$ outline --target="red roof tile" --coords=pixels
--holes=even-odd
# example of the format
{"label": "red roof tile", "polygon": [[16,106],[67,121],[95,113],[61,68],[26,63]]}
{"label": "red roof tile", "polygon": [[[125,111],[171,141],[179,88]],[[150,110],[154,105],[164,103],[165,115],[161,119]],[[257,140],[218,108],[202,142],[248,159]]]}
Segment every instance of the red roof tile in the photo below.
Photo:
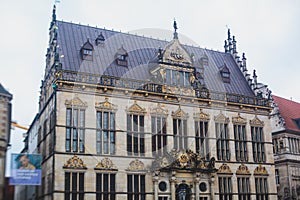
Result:
{"label": "red roof tile", "polygon": [[300,103],[280,97],[273,95],[272,96],[276,104],[278,105],[280,114],[284,119],[286,124],[285,123],[286,129],[295,131],[299,132],[300,130],[294,120],[296,119],[300,119]]}

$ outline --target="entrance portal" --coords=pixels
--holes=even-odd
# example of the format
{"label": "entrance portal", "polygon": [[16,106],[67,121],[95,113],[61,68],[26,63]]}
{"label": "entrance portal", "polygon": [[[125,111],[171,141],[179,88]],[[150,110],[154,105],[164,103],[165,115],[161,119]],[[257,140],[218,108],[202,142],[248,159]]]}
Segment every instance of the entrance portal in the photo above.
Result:
{"label": "entrance portal", "polygon": [[183,183],[179,185],[176,190],[176,200],[190,200],[191,198],[190,199],[191,194],[191,190],[189,186],[187,184]]}

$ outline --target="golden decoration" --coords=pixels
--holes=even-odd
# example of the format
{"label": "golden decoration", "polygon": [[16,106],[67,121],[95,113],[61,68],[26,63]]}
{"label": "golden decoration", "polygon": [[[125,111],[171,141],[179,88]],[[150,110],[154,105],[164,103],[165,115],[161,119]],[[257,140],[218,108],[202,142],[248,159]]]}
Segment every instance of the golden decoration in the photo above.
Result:
{"label": "golden decoration", "polygon": [[237,117],[232,117],[232,121],[235,125],[236,124],[246,125],[247,122],[246,119],[240,116],[240,114],[239,112]]}
{"label": "golden decoration", "polygon": [[257,116],[256,114],[253,120],[250,120],[250,125],[252,126],[256,126],[263,127],[264,126],[264,122],[260,120]]}
{"label": "golden decoration", "polygon": [[219,173],[232,173],[232,172],[230,168],[227,164],[224,163],[219,167],[218,172]]}
{"label": "golden decoration", "polygon": [[221,110],[219,115],[214,117],[215,122],[224,123],[229,123],[230,119],[229,121],[229,117],[226,117],[222,112]]}
{"label": "golden decoration", "polygon": [[74,98],[70,100],[66,100],[65,103],[65,104],[67,107],[71,107],[86,108],[87,107],[87,103],[82,101],[79,97],[75,96],[77,97],[74,97]]}
{"label": "golden decoration", "polygon": [[159,103],[158,103],[157,107],[151,109],[151,111],[150,111],[152,116],[162,116],[167,117],[168,113],[168,110],[164,107],[166,106],[164,106]]}
{"label": "golden decoration", "polygon": [[128,166],[127,170],[132,171],[144,171],[146,170],[143,162],[137,159],[133,160],[135,161],[130,162],[129,167]]}
{"label": "golden decoration", "polygon": [[248,168],[245,164],[241,164],[238,169],[237,168],[236,174],[245,175],[250,175],[251,174]]}
{"label": "golden decoration", "polygon": [[182,110],[180,104],[179,107],[177,110],[178,111],[173,112],[175,111],[172,111],[172,116],[173,118],[182,119],[187,119],[188,118],[188,114],[186,113]]}
{"label": "golden decoration", "polygon": [[116,111],[117,109],[117,105],[115,105],[111,103],[108,101],[108,97],[105,97],[105,101],[103,102],[96,102],[95,105],[96,110],[105,111]]}
{"label": "golden decoration", "polygon": [[146,110],[147,109],[143,108],[137,104],[137,101],[134,101],[134,104],[132,105],[128,108],[126,110],[128,114],[146,114]]}
{"label": "golden decoration", "polygon": [[201,108],[200,109],[200,113],[194,113],[194,119],[197,120],[204,121],[208,122],[210,119],[210,115],[206,113],[205,114]]}
{"label": "golden decoration", "polygon": [[102,169],[107,170],[117,170],[117,168],[109,158],[104,158],[96,165],[95,169],[99,169],[104,170]]}
{"label": "golden decoration", "polygon": [[82,159],[81,159],[76,155],[75,155],[67,161],[68,162],[64,164],[63,168],[79,169],[87,169],[86,165],[83,163]]}
{"label": "golden decoration", "polygon": [[254,171],[254,175],[268,175],[268,173],[265,167],[263,167],[260,163],[258,167],[256,167],[256,169]]}

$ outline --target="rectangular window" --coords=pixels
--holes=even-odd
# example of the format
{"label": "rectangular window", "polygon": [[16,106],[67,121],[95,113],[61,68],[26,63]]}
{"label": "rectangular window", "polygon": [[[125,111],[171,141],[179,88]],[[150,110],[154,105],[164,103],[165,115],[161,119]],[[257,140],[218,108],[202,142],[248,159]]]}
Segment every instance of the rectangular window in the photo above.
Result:
{"label": "rectangular window", "polygon": [[241,200],[250,200],[251,193],[250,190],[250,184],[249,177],[239,177],[237,178],[238,192],[238,199]]}
{"label": "rectangular window", "polygon": [[138,175],[132,174],[128,175],[127,176],[127,200],[146,200],[145,185],[145,175]]}
{"label": "rectangular window", "polygon": [[97,154],[115,154],[115,113],[113,112],[97,111],[96,116],[96,129],[97,127],[96,134],[96,148]]}
{"label": "rectangular window", "polygon": [[245,125],[234,125],[233,128],[234,128],[235,144],[235,150],[236,160],[239,161],[248,161],[247,141],[246,136],[246,129]]}
{"label": "rectangular window", "polygon": [[253,156],[254,162],[264,162],[266,161],[265,154],[264,140],[263,129],[262,127],[251,127],[252,143],[253,152]]}
{"label": "rectangular window", "polygon": [[144,156],[145,150],[145,145],[144,122],[144,116],[142,115],[127,114],[127,147],[128,155],[133,155],[131,154],[142,156]]}
{"label": "rectangular window", "polygon": [[219,180],[219,199],[222,200],[231,200],[233,199],[232,188],[232,184],[231,177],[219,177],[218,182]]}
{"label": "rectangular window", "polygon": [[217,156],[218,160],[229,161],[230,159],[230,152],[229,141],[228,124],[222,123],[216,123],[215,126],[217,142]]}
{"label": "rectangular window", "polygon": [[183,150],[188,149],[188,145],[187,128],[187,120],[183,119],[173,119],[173,133],[174,145],[174,149],[179,150]]}
{"label": "rectangular window", "polygon": [[277,169],[275,169],[275,173],[276,185],[280,185],[280,181],[279,170]]}
{"label": "rectangular window", "polygon": [[196,152],[199,153],[202,158],[208,158],[209,154],[208,141],[207,137],[208,127],[208,122],[202,121],[195,121],[195,136]]}
{"label": "rectangular window", "polygon": [[65,200],[71,200],[69,199],[76,200],[84,200],[84,173],[72,172],[65,172]]}
{"label": "rectangular window", "polygon": [[167,133],[166,118],[164,117],[154,117],[154,115],[151,119],[151,123],[152,141],[152,151],[154,155],[162,155],[162,153],[166,151],[165,147],[167,144]]}
{"label": "rectangular window", "polygon": [[72,152],[70,151],[83,153],[84,151],[84,147],[85,127],[85,110],[79,109],[75,109],[67,108],[66,113],[66,139],[65,148],[67,152]]}
{"label": "rectangular window", "polygon": [[116,199],[115,192],[115,174],[101,173],[97,173],[96,176],[96,199],[99,200],[114,200]]}
{"label": "rectangular window", "polygon": [[256,178],[255,179],[256,196],[256,199],[261,200],[268,200],[268,191],[267,178],[263,177],[258,177]]}

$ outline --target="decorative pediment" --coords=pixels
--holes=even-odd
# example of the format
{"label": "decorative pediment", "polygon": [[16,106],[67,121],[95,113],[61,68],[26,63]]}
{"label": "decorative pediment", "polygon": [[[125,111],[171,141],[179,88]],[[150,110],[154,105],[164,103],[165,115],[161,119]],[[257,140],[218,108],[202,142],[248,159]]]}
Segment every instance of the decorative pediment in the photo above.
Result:
{"label": "decorative pediment", "polygon": [[109,102],[107,97],[105,97],[105,101],[103,102],[96,102],[95,105],[96,110],[105,111],[116,111],[117,109],[117,105],[115,105]]}
{"label": "decorative pediment", "polygon": [[209,160],[204,160],[204,158],[201,158],[199,154],[197,154],[190,150],[188,150],[185,152],[181,152],[174,150],[170,151],[172,152],[167,152],[161,157],[156,158],[153,162],[152,165],[152,169],[153,171],[162,170],[189,170],[205,172],[213,172],[217,171],[215,168],[215,158],[213,157]]}
{"label": "decorative pediment", "polygon": [[191,65],[192,63],[192,59],[188,52],[187,51],[180,43],[178,39],[173,39],[170,44],[167,45],[163,54],[163,61],[169,63],[173,63],[185,65]]}
{"label": "decorative pediment", "polygon": [[224,163],[219,167],[218,172],[219,173],[232,173],[232,172],[230,168],[227,164]]}
{"label": "decorative pediment", "polygon": [[200,113],[194,113],[194,119],[196,120],[205,121],[209,121],[210,119],[210,115],[206,113],[204,113],[202,109],[200,109]]}
{"label": "decorative pediment", "polygon": [[72,107],[85,108],[87,107],[87,103],[82,101],[79,97],[75,96],[77,97],[74,97],[74,98],[70,100],[66,100],[65,103],[66,107]]}
{"label": "decorative pediment", "polygon": [[67,161],[64,165],[63,168],[72,169],[87,169],[86,165],[83,163],[82,159],[81,159],[76,155],[75,155]]}
{"label": "decorative pediment", "polygon": [[159,103],[158,103],[157,107],[152,108],[150,111],[152,116],[162,116],[167,117],[168,113],[168,112],[167,108]]}
{"label": "decorative pediment", "polygon": [[265,167],[263,167],[260,163],[258,167],[256,167],[256,169],[254,171],[254,175],[268,175],[268,173]]}
{"label": "decorative pediment", "polygon": [[264,126],[264,122],[260,120],[257,116],[256,114],[253,120],[250,120],[250,125],[253,126],[257,126],[261,127]]}
{"label": "decorative pediment", "polygon": [[116,171],[117,169],[117,168],[109,158],[104,158],[96,165],[95,170],[112,170]]}
{"label": "decorative pediment", "polygon": [[243,175],[250,175],[251,174],[248,168],[245,164],[241,164],[238,169],[237,168],[236,174]]}
{"label": "decorative pediment", "polygon": [[135,161],[130,162],[129,167],[126,169],[129,171],[144,171],[146,170],[143,162],[137,159],[133,160]]}
{"label": "decorative pediment", "polygon": [[146,113],[146,109],[144,108],[143,108],[137,104],[137,101],[134,101],[134,104],[132,105],[128,108],[126,110],[128,114],[144,114]]}
{"label": "decorative pediment", "polygon": [[173,112],[175,111],[172,111],[172,116],[173,118],[186,119],[188,118],[188,114],[186,113],[182,110],[180,104],[179,107],[177,110],[178,111]]}
{"label": "decorative pediment", "polygon": [[214,117],[215,122],[222,123],[229,123],[230,119],[229,121],[229,117],[226,117],[222,112],[221,110],[220,113],[220,114]]}
{"label": "decorative pediment", "polygon": [[235,124],[240,124],[245,125],[247,123],[246,119],[240,116],[240,114],[239,112],[237,117],[232,117],[232,122]]}

